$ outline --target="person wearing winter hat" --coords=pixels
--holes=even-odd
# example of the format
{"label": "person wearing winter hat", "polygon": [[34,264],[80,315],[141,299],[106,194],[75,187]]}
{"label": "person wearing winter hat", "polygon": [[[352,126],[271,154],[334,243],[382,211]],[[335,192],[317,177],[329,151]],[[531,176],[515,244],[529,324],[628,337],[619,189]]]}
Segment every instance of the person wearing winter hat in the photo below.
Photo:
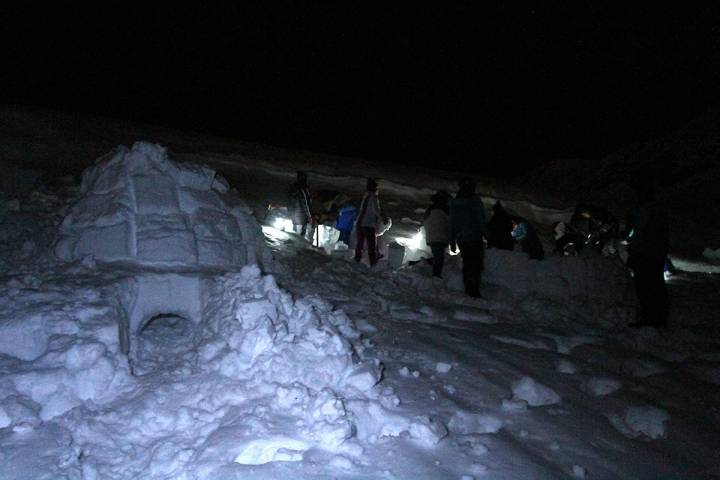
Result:
{"label": "person wearing winter hat", "polygon": [[457,195],[450,203],[449,209],[450,215],[450,249],[454,252],[459,248],[462,259],[462,266],[463,280],[466,294],[473,297],[480,297],[481,274],[483,269],[484,255],[483,237],[488,238],[484,209],[481,199],[475,193],[475,181],[469,178],[463,178],[458,182],[459,190]]}
{"label": "person wearing winter hat", "polygon": [[490,247],[507,250],[513,250],[514,246],[514,240],[512,236],[513,226],[512,219],[499,200],[493,205],[493,215],[487,225],[489,234],[488,243],[488,247]]}
{"label": "person wearing winter hat", "polygon": [[387,218],[381,210],[377,193],[378,183],[372,178],[368,178],[366,184],[366,191],[363,197],[359,210],[356,222],[357,245],[356,246],[354,259],[358,262],[362,259],[363,252],[366,245],[370,264],[372,267],[377,263],[379,256],[376,239],[376,235],[379,225],[383,223],[387,223]]}
{"label": "person wearing winter hat", "polygon": [[433,276],[441,278],[444,261],[445,252],[449,243],[449,201],[451,197],[447,191],[443,190],[438,190],[431,198],[431,204],[426,211],[423,225],[425,229],[425,239],[427,244],[431,249],[433,256]]}

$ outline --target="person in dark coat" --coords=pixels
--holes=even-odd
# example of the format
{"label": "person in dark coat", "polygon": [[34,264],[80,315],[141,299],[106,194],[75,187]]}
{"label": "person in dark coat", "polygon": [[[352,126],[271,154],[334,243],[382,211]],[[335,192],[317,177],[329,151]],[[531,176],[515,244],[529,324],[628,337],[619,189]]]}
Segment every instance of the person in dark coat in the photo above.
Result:
{"label": "person in dark coat", "polygon": [[629,241],[629,254],[627,262],[628,267],[633,270],[635,287],[639,305],[638,319],[632,326],[645,326],[663,327],[667,325],[669,310],[669,300],[664,278],[664,267],[669,250],[670,232],[668,214],[655,197],[655,180],[651,177],[638,177],[630,184],[637,196],[637,206],[632,221],[632,231]]}
{"label": "person in dark coat", "polygon": [[458,247],[462,258],[462,268],[464,285],[466,294],[473,297],[480,297],[480,289],[484,258],[484,249],[483,238],[488,236],[483,204],[481,200],[475,193],[475,181],[469,178],[459,180],[459,190],[457,196],[450,203],[450,248],[454,253]]}
{"label": "person in dark coat", "polygon": [[445,252],[449,243],[449,201],[451,197],[447,191],[443,190],[438,190],[431,198],[431,204],[426,211],[424,217],[425,239],[433,254],[433,276],[441,278],[444,261]]}
{"label": "person in dark coat", "polygon": [[305,237],[307,229],[307,225],[311,222],[312,217],[311,208],[311,199],[307,184],[307,173],[298,170],[296,180],[290,187],[288,194],[288,209],[295,232]]}
{"label": "person in dark coat", "polygon": [[528,254],[529,259],[544,260],[544,249],[535,229],[527,220],[517,217],[513,219],[513,226],[512,237],[520,243],[522,251]]}
{"label": "person in dark coat", "polygon": [[514,240],[512,236],[513,226],[512,220],[510,216],[498,200],[493,207],[493,215],[487,225],[488,231],[488,246],[500,249],[513,250],[514,244]]}

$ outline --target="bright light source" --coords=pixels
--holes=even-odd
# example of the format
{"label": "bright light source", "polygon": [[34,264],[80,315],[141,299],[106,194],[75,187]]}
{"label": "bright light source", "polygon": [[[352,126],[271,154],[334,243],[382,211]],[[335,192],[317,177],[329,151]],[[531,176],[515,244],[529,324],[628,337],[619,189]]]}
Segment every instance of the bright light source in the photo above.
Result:
{"label": "bright light source", "polygon": [[278,230],[288,232],[293,232],[293,222],[289,219],[280,217],[276,217],[273,222],[273,227]]}
{"label": "bright light source", "polygon": [[405,247],[408,247],[410,240],[409,238],[403,237],[395,237],[395,242]]}
{"label": "bright light source", "polygon": [[334,246],[340,238],[340,231],[334,227],[332,227],[329,225],[318,225],[313,234],[313,245],[325,248],[325,249],[332,248],[333,244]]}
{"label": "bright light source", "polygon": [[420,231],[414,235],[410,238],[404,237],[395,237],[395,241],[399,244],[405,247],[414,250],[420,250],[424,241],[424,234]]}
{"label": "bright light source", "polygon": [[416,250],[421,248],[424,240],[424,236],[421,231],[419,231],[411,238],[409,247]]}

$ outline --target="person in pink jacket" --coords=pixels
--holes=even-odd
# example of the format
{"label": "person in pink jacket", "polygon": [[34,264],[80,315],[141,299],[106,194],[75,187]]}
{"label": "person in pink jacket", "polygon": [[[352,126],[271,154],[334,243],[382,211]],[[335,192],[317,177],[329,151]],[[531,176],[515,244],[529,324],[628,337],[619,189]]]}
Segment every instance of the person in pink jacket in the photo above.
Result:
{"label": "person in pink jacket", "polygon": [[357,242],[354,259],[358,262],[361,261],[366,243],[370,265],[372,266],[376,264],[379,258],[376,237],[379,225],[383,223],[387,223],[387,218],[382,211],[380,207],[377,192],[378,183],[373,179],[369,177],[366,184],[366,190],[360,206],[356,222]]}

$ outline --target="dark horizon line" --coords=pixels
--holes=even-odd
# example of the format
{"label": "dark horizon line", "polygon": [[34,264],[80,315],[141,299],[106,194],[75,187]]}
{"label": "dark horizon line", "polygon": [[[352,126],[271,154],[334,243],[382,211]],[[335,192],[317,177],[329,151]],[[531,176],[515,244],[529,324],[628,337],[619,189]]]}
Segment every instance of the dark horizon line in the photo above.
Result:
{"label": "dark horizon line", "polygon": [[[273,135],[248,135],[236,134],[205,124],[190,125],[186,122],[173,121],[169,116],[162,118],[156,115],[131,114],[126,116],[114,109],[100,110],[92,107],[70,109],[43,102],[20,102],[6,103],[4,105],[50,112],[101,117],[120,122],[126,122],[199,135],[203,135],[225,140],[243,142],[254,145],[294,151],[302,153],[361,159],[373,162],[397,164],[407,166],[418,165],[443,171],[459,170],[459,165],[447,165],[448,162],[454,163],[463,161],[462,170],[471,173],[485,175],[500,179],[516,179],[553,161],[564,160],[577,160],[583,162],[597,161],[629,146],[661,139],[681,128],[693,119],[713,109],[713,105],[708,105],[699,112],[682,118],[672,125],[653,135],[647,135],[622,144],[595,155],[555,155],[550,158],[530,157],[523,158],[511,152],[503,157],[502,152],[490,152],[477,148],[461,151],[434,151],[424,157],[411,150],[400,150],[387,145],[371,146],[363,152],[331,143],[320,143],[299,139],[270,137]],[[523,166],[516,171],[508,168],[493,168],[495,162],[507,161],[519,161]],[[468,157],[476,158],[490,155],[494,156],[496,161],[468,162]],[[433,165],[430,160],[437,157],[443,157],[440,163]]]}

